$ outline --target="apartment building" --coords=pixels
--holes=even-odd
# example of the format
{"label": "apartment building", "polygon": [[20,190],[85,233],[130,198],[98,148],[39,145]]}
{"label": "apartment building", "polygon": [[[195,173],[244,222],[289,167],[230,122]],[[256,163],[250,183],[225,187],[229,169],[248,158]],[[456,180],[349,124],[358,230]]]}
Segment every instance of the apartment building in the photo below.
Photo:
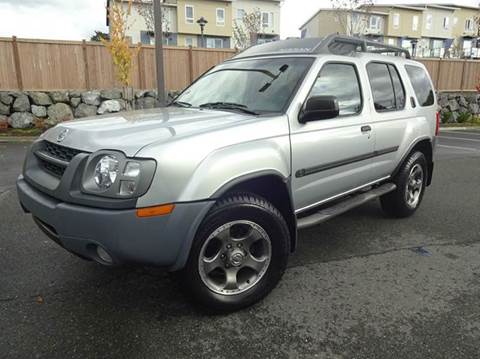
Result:
{"label": "apartment building", "polygon": [[[257,43],[278,40],[280,32],[280,4],[282,0],[162,0],[163,6],[162,26],[164,33],[164,44],[172,46],[219,48],[232,48],[236,46],[234,38],[233,26],[242,26],[243,16],[254,12],[259,14],[261,20],[257,37]],[[131,6],[127,34],[133,43],[154,44],[153,19],[153,5],[151,0],[133,0]],[[206,21],[202,36],[202,31],[198,21],[201,17]],[[126,11],[129,5],[129,0],[116,0],[121,2]]]}
{"label": "apartment building", "polygon": [[[360,8],[356,10],[342,10],[322,9],[305,23],[300,29],[303,37],[309,37],[324,36],[330,33],[341,33],[356,36],[361,36],[405,48],[419,57],[442,57],[446,56],[457,57],[476,57],[480,54],[476,48],[478,29],[476,19],[479,14],[478,8],[455,5],[417,4],[413,6],[399,5],[377,5]],[[347,27],[341,25],[345,22],[352,25]],[[349,21],[341,21],[342,16]]]}
{"label": "apartment building", "polygon": [[370,39],[383,41],[386,31],[388,13],[377,11],[353,10],[345,11],[328,8],[321,9],[302,25],[300,29],[302,38],[309,37],[322,37],[334,33],[345,34],[351,36],[362,36]]}
{"label": "apartment building", "polygon": [[262,43],[279,40],[280,36],[280,9],[282,0],[232,0],[233,10],[234,26],[239,26],[245,33],[247,30],[244,23],[244,17],[249,14],[257,13],[260,19],[258,29],[258,33],[256,34],[257,43]]}

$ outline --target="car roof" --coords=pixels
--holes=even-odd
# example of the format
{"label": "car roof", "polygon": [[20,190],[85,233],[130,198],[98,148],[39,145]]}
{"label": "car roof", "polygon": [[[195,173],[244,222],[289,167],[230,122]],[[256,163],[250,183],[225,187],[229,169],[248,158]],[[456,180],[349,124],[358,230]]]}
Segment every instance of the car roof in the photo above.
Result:
{"label": "car roof", "polygon": [[391,54],[399,56],[403,55],[405,58],[410,59],[410,54],[408,50],[361,38],[333,34],[326,37],[318,38],[290,39],[253,46],[243,51],[233,58],[237,59],[267,56],[298,55],[323,55],[327,54],[349,56],[359,52],[377,54]]}

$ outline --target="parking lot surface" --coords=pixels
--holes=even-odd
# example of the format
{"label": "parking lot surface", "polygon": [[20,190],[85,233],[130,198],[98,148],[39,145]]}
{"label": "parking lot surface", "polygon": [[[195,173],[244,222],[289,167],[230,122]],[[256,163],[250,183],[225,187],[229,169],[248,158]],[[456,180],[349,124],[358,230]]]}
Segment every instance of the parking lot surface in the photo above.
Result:
{"label": "parking lot surface", "polygon": [[438,142],[433,183],[428,189],[421,208],[412,218],[401,220],[385,218],[376,200],[317,227],[301,232],[298,248],[280,285],[262,302],[250,308],[230,315],[212,316],[193,306],[170,275],[155,270],[140,268],[105,268],[70,255],[43,235],[18,205],[14,185],[28,144],[0,143],[0,358],[82,358],[91,357],[140,358],[397,358],[477,358],[480,353],[480,130],[443,131]]}

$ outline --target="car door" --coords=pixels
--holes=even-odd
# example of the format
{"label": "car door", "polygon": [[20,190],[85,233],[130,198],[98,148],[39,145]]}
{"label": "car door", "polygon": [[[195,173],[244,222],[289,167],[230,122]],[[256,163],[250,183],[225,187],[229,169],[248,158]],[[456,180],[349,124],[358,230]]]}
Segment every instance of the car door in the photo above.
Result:
{"label": "car door", "polygon": [[364,97],[361,84],[365,82],[365,75],[360,73],[357,64],[353,62],[326,62],[321,68],[308,95],[304,99],[304,104],[311,96],[329,95],[336,96],[339,103],[340,115],[336,118],[324,120],[310,121],[304,124],[299,123],[298,118],[291,118],[292,181],[292,185],[295,209],[297,213],[315,206],[355,188],[366,184],[373,179],[369,170],[371,163],[371,156],[374,150],[374,134],[369,123],[369,111],[368,106],[364,106]]}
{"label": "car door", "polygon": [[372,94],[372,98],[375,112],[372,117],[371,125],[375,133],[375,155],[372,166],[372,172],[378,177],[391,175],[398,163],[398,158],[402,144],[407,143],[408,129],[408,123],[416,116],[412,114],[411,108],[412,102],[407,105],[405,87],[401,79],[398,69],[394,64],[389,62],[372,61],[366,64],[366,70],[369,81]]}

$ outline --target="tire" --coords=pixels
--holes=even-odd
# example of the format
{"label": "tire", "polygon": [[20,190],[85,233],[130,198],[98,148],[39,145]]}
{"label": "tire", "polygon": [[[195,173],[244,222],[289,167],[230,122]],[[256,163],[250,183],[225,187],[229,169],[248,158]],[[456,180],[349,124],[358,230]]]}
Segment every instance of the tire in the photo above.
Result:
{"label": "tire", "polygon": [[381,197],[381,206],[385,213],[393,217],[401,218],[405,218],[414,214],[421,204],[425,190],[428,173],[428,167],[426,157],[422,152],[416,151],[409,155],[402,165],[398,173],[395,177],[393,182],[397,185],[397,189]]}
{"label": "tire", "polygon": [[185,288],[198,303],[215,312],[232,312],[249,306],[259,301],[272,291],[281,278],[286,268],[290,251],[290,237],[288,227],[282,215],[271,203],[259,196],[249,193],[230,194],[216,203],[204,220],[197,232],[186,266],[180,274]]}

